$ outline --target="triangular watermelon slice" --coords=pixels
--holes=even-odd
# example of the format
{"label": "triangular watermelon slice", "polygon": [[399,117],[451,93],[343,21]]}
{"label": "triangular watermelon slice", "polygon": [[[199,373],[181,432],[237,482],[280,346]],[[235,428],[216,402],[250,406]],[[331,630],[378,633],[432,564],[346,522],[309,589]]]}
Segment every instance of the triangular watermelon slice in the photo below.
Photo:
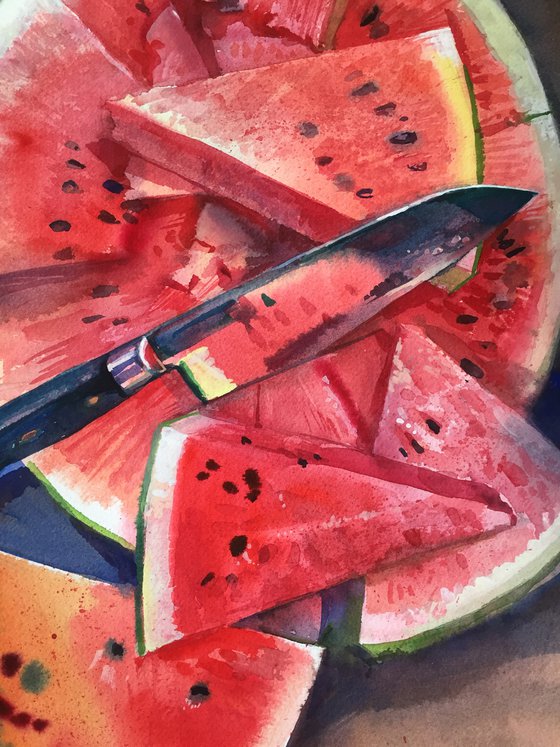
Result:
{"label": "triangular watermelon slice", "polygon": [[433,473],[412,471],[321,440],[284,435],[258,428],[227,424],[195,415],[165,426],[156,439],[154,459],[146,478],[146,491],[142,502],[137,550],[140,569],[142,634],[139,645],[152,650],[181,637],[237,621],[247,616],[360,575],[376,566],[510,525],[512,517],[499,495],[479,484],[442,479]]}
{"label": "triangular watermelon slice", "polygon": [[233,747],[283,747],[289,739],[315,679],[322,652],[318,648],[296,644],[251,630],[223,629],[175,644],[141,658],[135,655],[134,610],[133,590],[93,581],[0,553],[0,571],[2,575],[2,628],[0,632],[0,721],[3,743],[41,747],[45,745],[88,747],[95,745],[126,747],[163,744],[169,747],[190,744],[203,747],[220,744],[227,729],[227,743]]}
{"label": "triangular watermelon slice", "polygon": [[457,551],[450,550],[394,570],[371,575],[367,583],[361,638],[363,642],[379,644],[380,648],[408,649],[476,621],[482,615],[499,610],[517,599],[551,570],[560,556],[560,453],[520,416],[483,389],[477,380],[477,372],[466,360],[460,367],[415,328],[404,328],[398,344],[389,381],[384,409],[373,448],[376,454],[399,459],[405,464],[446,472],[460,478],[483,481],[500,491],[510,502],[520,519],[517,525],[501,535],[480,540]]}
{"label": "triangular watermelon slice", "polygon": [[[406,204],[413,192],[416,198],[445,188],[476,182],[476,165],[471,103],[462,68],[450,31],[444,30],[368,48],[360,47],[238,73],[177,88],[158,89],[108,105],[116,124],[113,136],[137,153],[221,195],[231,198],[317,240],[329,238],[363,219]],[[430,97],[418,97],[418,90],[430,90]],[[395,107],[399,105],[399,117],[390,117]]]}

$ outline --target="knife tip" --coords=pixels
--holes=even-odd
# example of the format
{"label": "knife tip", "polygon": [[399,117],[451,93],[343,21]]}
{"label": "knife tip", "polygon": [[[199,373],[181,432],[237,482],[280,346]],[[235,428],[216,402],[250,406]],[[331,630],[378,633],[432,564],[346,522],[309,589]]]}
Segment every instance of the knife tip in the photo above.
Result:
{"label": "knife tip", "polygon": [[477,217],[482,222],[486,224],[496,226],[506,221],[518,212],[539,193],[533,190],[507,186],[491,185],[476,185],[471,187],[461,188],[449,193],[446,199],[467,210]]}

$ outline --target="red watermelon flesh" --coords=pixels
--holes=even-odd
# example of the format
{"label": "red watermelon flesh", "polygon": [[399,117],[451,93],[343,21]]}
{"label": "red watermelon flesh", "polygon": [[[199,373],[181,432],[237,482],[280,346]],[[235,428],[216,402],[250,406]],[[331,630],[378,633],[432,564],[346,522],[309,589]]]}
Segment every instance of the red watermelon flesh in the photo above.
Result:
{"label": "red watermelon flesh", "polygon": [[[234,74],[173,89],[155,90],[109,105],[116,123],[115,137],[151,161],[244,204],[317,240],[329,238],[366,217],[380,214],[423,195],[476,180],[471,106],[462,69],[448,29],[419,37],[391,42],[383,46],[361,47]],[[407,122],[384,116],[386,104],[398,99],[407,111]],[[363,133],[368,132],[367,160],[364,156]],[[429,98],[417,96],[423,88],[433,92]],[[427,164],[426,169],[413,169],[417,163]]]}
{"label": "red watermelon flesh", "polygon": [[[3,195],[0,272],[5,273],[25,268],[59,264],[69,259],[106,258],[125,253],[120,233],[119,196],[102,185],[113,176],[105,165],[88,149],[88,145],[109,133],[108,119],[102,105],[109,97],[122,95],[134,86],[133,78],[109,57],[95,36],[58,0],[27,6],[25,17],[21,18],[21,3],[13,0],[2,11],[18,17],[13,37],[5,40],[7,49],[0,59],[0,76],[3,82],[3,98],[0,109],[1,152]],[[90,82],[97,81],[92,89]]]}
{"label": "red watermelon flesh", "polygon": [[[386,382],[396,342],[396,336],[387,330],[380,330],[368,337],[312,361],[261,383],[259,387],[257,424],[262,427],[284,432],[316,437],[344,444],[371,452],[376,424],[381,414],[385,398]],[[290,403],[289,407],[283,406],[286,401]]]}
{"label": "red watermelon flesh", "polygon": [[510,525],[513,518],[497,493],[480,485],[442,480],[426,471],[412,476],[418,488],[387,481],[395,476],[394,464],[318,440],[277,434],[271,431],[221,423],[193,415],[163,429],[155,444],[155,452],[142,507],[142,537],[138,542],[142,595],[141,617],[145,644],[149,651],[180,637],[229,623],[359,575],[372,567]]}
{"label": "red watermelon flesh", "polygon": [[0,565],[3,580],[2,605],[11,612],[4,616],[0,638],[0,654],[2,658],[0,722],[3,742],[24,747],[91,747],[97,745],[128,747],[161,744],[168,746],[222,744],[224,729],[228,729],[228,745],[235,747],[283,747],[291,735],[316,675],[320,659],[320,649],[295,644],[250,630],[222,629],[177,643],[141,658],[135,655],[134,604],[132,589],[112,586],[1,554]]}
{"label": "red watermelon flesh", "polygon": [[118,61],[143,85],[161,85],[184,82],[207,76],[207,71],[191,38],[169,0],[147,0],[139,2],[131,0],[105,0],[93,3],[88,0],[63,0],[64,4],[73,11],[101,42],[113,58]]}
{"label": "red watermelon flesh", "polygon": [[457,551],[449,550],[415,564],[369,576],[362,625],[363,642],[384,643],[407,639],[443,624],[457,624],[485,606],[499,608],[523,592],[524,585],[536,582],[556,555],[560,507],[560,456],[558,451],[520,416],[482,388],[467,365],[461,368],[416,329],[404,328],[398,344],[374,448],[375,454],[401,459],[403,463],[448,473],[460,478],[483,481],[500,491],[512,505],[521,521],[501,536],[484,538]]}

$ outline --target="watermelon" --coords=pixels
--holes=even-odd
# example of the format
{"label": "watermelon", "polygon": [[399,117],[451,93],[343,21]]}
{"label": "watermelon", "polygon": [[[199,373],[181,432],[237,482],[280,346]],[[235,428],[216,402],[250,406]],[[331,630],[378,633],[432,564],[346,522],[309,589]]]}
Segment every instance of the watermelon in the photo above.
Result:
{"label": "watermelon", "polygon": [[217,422],[200,416],[191,416],[164,427],[155,442],[155,456],[146,480],[137,550],[140,568],[142,633],[139,645],[150,651],[180,637],[229,623],[359,575],[380,564],[394,561],[433,547],[451,543],[510,525],[513,518],[497,493],[477,483],[440,480],[436,474],[403,470],[400,465],[384,462],[321,440],[279,435],[271,431]]}
{"label": "watermelon", "polygon": [[169,85],[207,77],[208,72],[193,41],[169,0],[150,0],[133,3],[129,0],[108,0],[92,3],[87,0],[62,0],[96,36],[111,55],[130,71],[136,80],[143,85]]}
{"label": "watermelon", "polygon": [[478,369],[465,359],[460,367],[415,328],[404,328],[398,343],[388,384],[385,403],[373,447],[375,453],[411,465],[447,473],[459,478],[482,481],[500,491],[511,504],[519,519],[518,523],[499,536],[485,538],[457,550],[447,550],[423,561],[368,576],[361,640],[398,649],[417,645],[416,637],[423,636],[428,640],[479,618],[481,614],[498,610],[516,599],[554,567],[560,556],[560,452],[518,414],[480,387]]}
{"label": "watermelon", "polygon": [[[473,183],[476,179],[471,105],[460,62],[449,30],[444,30],[386,44],[383,49],[360,47],[224,76],[183,87],[155,90],[108,105],[115,121],[114,137],[147,159],[251,208],[317,240],[325,240],[366,218],[406,204],[413,193],[416,198],[449,187]],[[393,112],[394,99],[400,100],[398,117],[385,116]],[[368,158],[364,158],[363,133],[368,132]],[[434,91],[429,98],[417,96],[418,89]],[[388,57],[400,63],[387,68]]]}
{"label": "watermelon", "polygon": [[[199,18],[199,27],[197,37],[200,43],[205,40],[212,52],[216,68],[221,74],[279,63],[311,56],[313,52],[312,48],[290,34],[286,34],[284,29],[271,27],[266,19],[270,19],[274,12],[270,2],[251,2],[232,8],[230,3],[220,0],[216,2],[198,2],[192,12]],[[276,7],[281,13],[286,9],[276,2]],[[301,9],[306,13],[307,7],[302,5]]]}
{"label": "watermelon", "polygon": [[256,631],[228,628],[179,642],[142,658],[135,655],[134,612],[133,594],[131,588],[113,586],[32,563],[1,553],[0,566],[4,582],[2,594],[3,624],[0,633],[0,721],[3,743],[43,747],[109,745],[113,747],[160,744],[172,747],[187,744],[206,745],[219,744],[227,728],[229,745],[238,746],[283,747],[295,727],[320,663],[320,649],[289,642]]}

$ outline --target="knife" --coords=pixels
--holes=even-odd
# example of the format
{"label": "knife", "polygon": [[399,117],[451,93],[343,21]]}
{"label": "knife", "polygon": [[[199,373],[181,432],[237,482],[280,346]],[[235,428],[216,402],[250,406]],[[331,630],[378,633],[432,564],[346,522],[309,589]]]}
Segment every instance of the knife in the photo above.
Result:
{"label": "knife", "polygon": [[311,359],[405,293],[456,263],[485,237],[533,198],[534,192],[515,188],[481,185],[450,190],[428,197],[400,210],[362,224],[347,233],[295,257],[165,323],[111,351],[68,370],[0,407],[0,469],[75,433],[168,371],[178,370],[201,401],[212,400],[242,386],[251,384]]}

